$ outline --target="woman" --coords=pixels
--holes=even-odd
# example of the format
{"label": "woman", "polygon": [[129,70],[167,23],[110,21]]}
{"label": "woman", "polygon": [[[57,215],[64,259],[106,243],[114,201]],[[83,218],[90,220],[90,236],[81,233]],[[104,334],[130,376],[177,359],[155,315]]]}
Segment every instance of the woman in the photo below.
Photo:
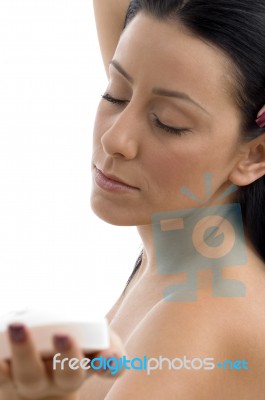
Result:
{"label": "woman", "polygon": [[[263,400],[265,396],[265,312],[265,248],[263,244],[265,183],[265,118],[263,106],[265,102],[265,2],[260,0],[211,0],[169,1],[139,0],[131,2],[126,19],[126,26],[119,40],[128,1],[94,2],[103,59],[109,79],[109,85],[99,105],[95,124],[92,162],[93,186],[91,202],[93,210],[99,217],[112,224],[137,226],[143,245],[143,251],[125,290],[107,315],[111,328],[124,345],[116,344],[117,357],[124,351],[129,359],[147,357],[185,360],[185,367],[181,368],[164,363],[161,369],[153,367],[148,376],[145,370],[128,370],[117,379],[94,375],[82,384],[81,372],[63,371],[56,375],[56,393],[41,366],[42,362],[35,354],[29,338],[23,343],[13,343],[13,379],[2,374],[2,399],[7,399],[9,389],[16,398],[104,400],[143,399],[178,399],[195,400],[226,399]],[[182,232],[187,219],[192,222],[195,214],[197,219],[192,232],[193,251],[187,253],[189,236],[182,242],[172,240],[171,231]],[[82,357],[76,343],[70,347],[71,339],[64,338],[67,356]],[[197,363],[208,358],[215,359],[216,368],[201,368]],[[202,254],[207,265],[199,266],[194,279],[194,269]],[[179,258],[172,260],[167,254],[178,247]],[[243,214],[231,214],[239,201]],[[21,353],[27,369],[22,376]],[[240,229],[241,217],[243,221],[245,236]],[[232,260],[234,248],[240,249]],[[185,284],[185,271],[190,282]],[[171,238],[170,247],[164,237]],[[209,215],[215,222],[209,225]],[[169,226],[173,220],[178,226]],[[215,236],[218,229],[222,237]],[[190,362],[196,358],[197,364]]]}

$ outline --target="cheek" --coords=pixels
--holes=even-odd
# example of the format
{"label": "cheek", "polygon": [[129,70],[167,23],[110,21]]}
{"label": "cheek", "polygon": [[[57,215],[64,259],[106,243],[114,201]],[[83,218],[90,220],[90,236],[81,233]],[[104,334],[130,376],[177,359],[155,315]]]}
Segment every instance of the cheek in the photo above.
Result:
{"label": "cheek", "polygon": [[[211,140],[206,141],[204,137],[188,137],[180,137],[172,139],[167,145],[163,146],[153,143],[152,152],[144,152],[143,157],[143,171],[147,172],[149,176],[149,181],[152,181],[151,190],[149,194],[151,198],[155,198],[157,202],[165,202],[175,204],[177,199],[185,204],[187,197],[180,195],[181,189],[185,186],[199,198],[202,199],[205,197],[205,187],[210,181],[211,193],[215,192],[227,179],[229,168],[229,159],[232,158],[228,150],[220,151],[220,142],[219,146]],[[209,177],[211,173],[211,180]]]}
{"label": "cheek", "polygon": [[173,182],[183,184],[196,174],[198,174],[205,169],[205,154],[206,150],[205,146],[200,146],[198,141],[187,140],[181,137],[172,139],[167,145],[161,145],[161,143],[154,144],[151,152],[146,152],[143,156],[143,161],[158,183],[159,185],[168,186]]}
{"label": "cheek", "polygon": [[[174,138],[174,144],[164,146],[159,143],[153,143],[152,151],[147,151],[142,154],[142,170],[146,177],[148,184],[147,200],[152,209],[152,212],[159,211],[169,211],[176,208],[181,209],[187,207],[187,198],[181,194],[181,188],[186,186],[199,195],[198,190],[198,183],[204,171],[201,162],[202,157],[199,152],[180,144],[182,139],[183,138]],[[203,182],[200,180],[199,187],[203,186]]]}

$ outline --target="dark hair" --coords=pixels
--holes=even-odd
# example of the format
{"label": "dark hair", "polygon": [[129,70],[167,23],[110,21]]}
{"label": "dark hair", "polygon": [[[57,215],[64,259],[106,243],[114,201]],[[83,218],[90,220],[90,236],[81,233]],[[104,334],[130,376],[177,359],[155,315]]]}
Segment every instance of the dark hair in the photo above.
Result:
{"label": "dark hair", "polygon": [[[242,117],[241,122],[242,138],[250,140],[264,133],[265,129],[259,128],[255,121],[258,112],[265,103],[265,0],[132,0],[127,12],[124,29],[140,10],[158,19],[171,22],[179,22],[197,37],[201,38],[221,49],[231,61],[231,81],[233,85],[234,98]],[[247,234],[260,256],[265,262],[265,245],[264,241],[265,225],[265,175],[248,186],[240,187],[237,193],[237,200],[241,205],[244,223]],[[142,252],[137,261],[133,271],[126,285],[125,290],[141,264]]]}

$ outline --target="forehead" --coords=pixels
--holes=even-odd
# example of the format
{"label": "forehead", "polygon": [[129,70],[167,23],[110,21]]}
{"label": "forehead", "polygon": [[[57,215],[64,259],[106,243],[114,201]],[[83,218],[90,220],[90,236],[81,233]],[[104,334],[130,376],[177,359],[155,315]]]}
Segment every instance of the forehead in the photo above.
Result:
{"label": "forehead", "polygon": [[146,88],[156,86],[187,92],[190,96],[199,101],[210,112],[223,105],[225,100],[227,107],[235,105],[229,90],[230,86],[227,76],[231,75],[231,60],[219,49],[207,42],[197,38],[178,22],[161,21],[152,16],[140,12],[129,24],[121,36],[114,58],[121,63],[126,72],[133,77],[135,84],[139,84]]}

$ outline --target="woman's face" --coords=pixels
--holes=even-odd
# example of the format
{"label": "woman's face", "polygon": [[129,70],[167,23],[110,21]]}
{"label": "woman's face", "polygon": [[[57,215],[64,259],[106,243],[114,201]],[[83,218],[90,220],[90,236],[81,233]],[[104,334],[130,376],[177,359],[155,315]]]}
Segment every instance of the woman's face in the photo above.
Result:
{"label": "woman's face", "polygon": [[[117,225],[141,225],[150,224],[153,213],[170,211],[199,206],[192,199],[180,193],[181,187],[186,186],[203,202],[205,201],[204,173],[212,173],[212,194],[221,193],[230,182],[230,175],[236,164],[240,148],[239,131],[239,112],[232,97],[227,76],[229,72],[229,61],[219,50],[188,33],[181,25],[159,21],[140,12],[128,26],[122,35],[109,69],[110,78],[105,97],[100,102],[95,122],[92,161],[93,185],[91,203],[94,212],[101,218],[110,223]],[[121,181],[134,188],[114,183],[113,179]]]}

